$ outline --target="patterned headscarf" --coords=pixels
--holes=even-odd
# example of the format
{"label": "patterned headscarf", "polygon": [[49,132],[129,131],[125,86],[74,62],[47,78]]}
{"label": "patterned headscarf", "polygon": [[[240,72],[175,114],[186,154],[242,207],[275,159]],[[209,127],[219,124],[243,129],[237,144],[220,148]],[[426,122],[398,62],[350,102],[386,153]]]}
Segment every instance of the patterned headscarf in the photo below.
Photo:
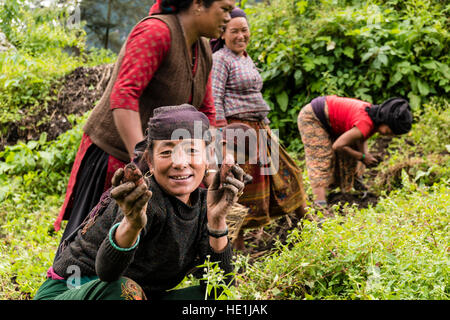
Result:
{"label": "patterned headscarf", "polygon": [[174,137],[179,139],[178,133],[185,134],[190,137],[185,137],[183,138],[200,139],[210,141],[209,128],[210,124],[206,115],[198,110],[193,106],[188,104],[184,104],[176,106],[170,106],[160,107],[154,110],[153,117],[151,117],[148,123],[148,130],[147,135],[149,140],[172,140]]}
{"label": "patterned headscarf", "polygon": [[203,139],[208,145],[212,139],[209,129],[210,124],[206,115],[198,111],[193,105],[186,104],[175,106],[170,106],[160,107],[154,110],[153,115],[149,120],[146,132],[146,138],[135,145],[133,161],[139,166],[140,170],[144,173],[148,171],[148,166],[143,156],[144,152],[151,144],[155,140],[169,140],[182,138],[191,139]]}

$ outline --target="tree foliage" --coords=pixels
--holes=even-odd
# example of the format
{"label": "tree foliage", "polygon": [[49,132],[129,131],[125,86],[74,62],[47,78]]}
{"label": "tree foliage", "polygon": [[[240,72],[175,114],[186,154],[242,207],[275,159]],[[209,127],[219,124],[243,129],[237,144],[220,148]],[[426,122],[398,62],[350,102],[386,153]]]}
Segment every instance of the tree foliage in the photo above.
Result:
{"label": "tree foliage", "polygon": [[106,49],[110,49],[115,52],[118,53],[127,36],[133,26],[148,14],[152,1],[148,1],[144,2],[140,1],[118,0],[110,0],[102,2],[91,0],[83,0],[80,5],[81,13],[81,19],[86,22],[85,28],[88,36],[88,43],[97,47],[102,47]]}

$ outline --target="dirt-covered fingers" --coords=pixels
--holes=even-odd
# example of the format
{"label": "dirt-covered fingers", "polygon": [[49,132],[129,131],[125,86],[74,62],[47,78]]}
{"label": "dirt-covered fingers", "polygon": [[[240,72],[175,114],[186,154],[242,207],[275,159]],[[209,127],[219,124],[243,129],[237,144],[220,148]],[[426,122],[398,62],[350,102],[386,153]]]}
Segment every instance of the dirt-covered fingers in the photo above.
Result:
{"label": "dirt-covered fingers", "polygon": [[239,181],[244,181],[243,178],[245,174],[245,171],[239,166],[235,164],[231,167],[231,171],[236,179],[241,180]]}
{"label": "dirt-covered fingers", "polygon": [[117,200],[119,200],[123,198],[132,191],[136,187],[134,182],[129,182],[118,185],[111,190],[111,197]]}
{"label": "dirt-covered fingers", "polygon": [[221,175],[219,170],[214,176],[212,182],[209,187],[208,189],[212,190],[216,190],[220,187],[221,181]]}
{"label": "dirt-covered fingers", "polygon": [[253,181],[253,177],[249,174],[245,173],[243,179],[244,184],[246,185],[252,182]]}
{"label": "dirt-covered fingers", "polygon": [[138,214],[142,213],[142,212],[146,206],[152,195],[152,193],[150,190],[146,190],[141,196],[136,199],[132,206],[132,209],[130,210],[131,214]]}
{"label": "dirt-covered fingers", "polygon": [[226,195],[227,193],[227,201],[230,202],[237,201],[237,198],[241,196],[244,188],[245,186],[244,182],[232,177],[227,177],[225,181],[227,182],[223,185],[223,190],[224,188]]}
{"label": "dirt-covered fingers", "polygon": [[115,199],[117,203],[120,207],[125,215],[128,215],[134,212],[139,212],[150,198],[151,196],[151,191],[147,188],[146,184],[142,184],[136,187],[134,182],[127,182],[116,187],[111,190],[111,196]]}
{"label": "dirt-covered fingers", "polygon": [[116,170],[112,178],[111,182],[113,187],[115,187],[119,186],[124,176],[124,169],[122,168],[118,168],[120,169]]}
{"label": "dirt-covered fingers", "polygon": [[[142,209],[143,205],[138,205],[141,203],[142,197],[146,198],[148,194],[145,192],[148,191],[146,184],[142,184],[138,186],[123,198],[121,202],[122,202],[123,209],[128,211],[123,213],[127,214],[127,213],[132,211],[136,211],[138,212]],[[148,201],[149,197],[147,200]]]}
{"label": "dirt-covered fingers", "polygon": [[235,178],[231,177],[227,177],[225,180],[225,184],[224,182],[223,187],[225,189],[229,189],[233,191],[236,189],[236,193],[238,193],[243,190],[245,186],[244,182]]}

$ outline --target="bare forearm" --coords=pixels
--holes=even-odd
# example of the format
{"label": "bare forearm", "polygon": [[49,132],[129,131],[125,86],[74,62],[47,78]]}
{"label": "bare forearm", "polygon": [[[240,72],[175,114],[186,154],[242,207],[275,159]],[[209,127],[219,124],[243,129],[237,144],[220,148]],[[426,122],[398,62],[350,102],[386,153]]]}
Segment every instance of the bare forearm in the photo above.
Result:
{"label": "bare forearm", "polygon": [[369,153],[368,148],[368,142],[366,139],[363,143],[362,148],[362,152],[365,154]]}
{"label": "bare forearm", "polygon": [[347,146],[343,147],[342,150],[348,154],[350,156],[360,161],[363,156],[363,154],[367,155],[369,153],[368,150],[368,142],[367,140],[361,141],[361,140],[357,142],[357,150],[356,150],[351,147]]}
{"label": "bare forearm", "polygon": [[355,145],[359,146],[364,143],[363,140],[363,136],[361,132],[357,127],[353,127],[353,128],[349,130],[343,134],[333,143],[332,147],[333,151],[344,151],[353,158],[358,159],[362,157],[362,153],[350,147]]}
{"label": "bare forearm", "polygon": [[343,146],[341,150],[345,152],[350,156],[358,160],[362,158],[363,152],[359,151],[356,150],[350,147],[346,146],[344,148]]}
{"label": "bare forearm", "polygon": [[130,156],[130,160],[133,156],[134,148],[137,143],[143,140],[143,136],[141,123],[140,116],[138,112],[132,110],[122,109],[114,109],[113,114],[114,122],[121,137],[126,147],[127,151]]}

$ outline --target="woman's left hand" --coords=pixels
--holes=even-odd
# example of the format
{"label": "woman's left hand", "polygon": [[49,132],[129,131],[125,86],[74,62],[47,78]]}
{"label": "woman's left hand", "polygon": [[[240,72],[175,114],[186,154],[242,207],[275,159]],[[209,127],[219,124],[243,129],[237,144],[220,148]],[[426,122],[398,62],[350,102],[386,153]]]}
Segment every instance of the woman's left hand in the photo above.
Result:
{"label": "woman's left hand", "polygon": [[208,222],[211,228],[220,229],[223,224],[228,213],[231,208],[238,200],[241,195],[242,195],[245,184],[252,180],[252,177],[244,172],[238,165],[234,164],[229,171],[233,174],[226,176],[225,181],[221,181],[220,171],[216,173],[212,182],[208,189],[207,199],[208,215]]}

